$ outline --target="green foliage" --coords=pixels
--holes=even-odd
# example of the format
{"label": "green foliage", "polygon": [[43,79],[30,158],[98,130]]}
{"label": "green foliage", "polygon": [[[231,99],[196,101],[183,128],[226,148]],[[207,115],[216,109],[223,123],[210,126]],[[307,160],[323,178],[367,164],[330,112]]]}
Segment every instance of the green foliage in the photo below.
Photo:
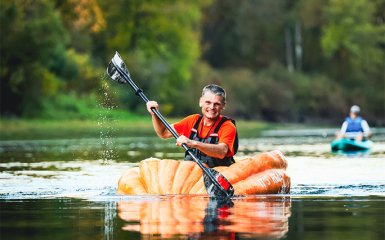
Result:
{"label": "green foliage", "polygon": [[[119,1],[115,4],[108,3],[105,5],[107,21],[113,24],[107,31],[108,38],[107,42],[110,48],[118,50],[121,52],[124,59],[128,59],[128,64],[133,77],[142,83],[144,90],[149,86],[152,91],[148,92],[151,95],[156,95],[158,100],[170,106],[170,110],[174,110],[175,101],[184,95],[180,90],[185,89],[191,78],[191,68],[197,60],[200,54],[199,37],[199,30],[198,26],[201,14],[200,10],[202,3],[199,1],[176,1],[169,5],[165,1],[153,0],[151,1],[134,1],[129,4]],[[117,16],[122,16],[117,20]]]}
{"label": "green foliage", "polygon": [[72,77],[67,78],[66,89],[67,91],[80,93],[79,95],[94,93],[94,91],[100,89],[101,85],[102,71],[101,69],[95,67],[91,58],[90,55],[78,53],[72,49],[66,51],[65,55],[70,61],[73,65],[73,69],[77,72],[72,73]]}
{"label": "green foliage", "polygon": [[[101,37],[97,35],[101,32],[106,29],[106,23],[104,15],[102,10],[100,6],[96,0],[87,0],[83,1],[69,0],[59,0],[61,1],[56,1],[56,5],[55,9],[60,13],[63,24],[67,30],[70,37],[70,44],[73,49],[80,53],[85,54],[93,53],[94,50],[100,47],[98,39]],[[97,53],[98,56],[101,53]]]}
{"label": "green foliage", "polygon": [[330,0],[328,5],[325,5],[324,12],[326,23],[323,27],[323,33],[321,42],[324,53],[328,59],[332,59],[331,63],[335,65],[335,60],[340,61],[343,68],[339,67],[335,76],[349,82],[355,86],[360,86],[362,80],[368,76],[372,77],[374,73],[383,70],[384,52],[380,44],[385,44],[384,36],[385,26],[376,24],[374,16],[375,6],[374,2],[365,0],[350,1],[348,0]]}
{"label": "green foliage", "polygon": [[374,5],[364,0],[358,0],[353,2],[345,0],[330,0],[329,5],[325,7],[325,18],[328,22],[323,29],[322,47],[326,56],[330,57],[342,49],[346,49],[348,53],[352,54],[354,57],[358,57],[368,49],[365,47],[370,47],[378,42],[380,36],[373,38],[373,37],[376,32],[375,26],[371,23],[371,19],[374,9]]}
{"label": "green foliage", "polygon": [[0,51],[1,59],[1,93],[2,97],[1,106],[2,113],[20,114],[22,113],[28,115],[33,114],[35,108],[39,108],[41,100],[56,93],[62,85],[60,82],[60,73],[64,72],[62,66],[66,64],[65,54],[65,45],[68,41],[66,33],[59,16],[53,9],[52,1],[26,1],[18,2],[5,0],[1,2],[1,24],[2,34]]}
{"label": "green foliage", "polygon": [[242,116],[249,119],[256,118],[262,118],[271,121],[311,121],[311,119],[333,118],[342,116],[346,110],[346,103],[343,97],[345,93],[341,87],[330,79],[321,75],[316,75],[310,76],[296,72],[291,74],[282,66],[278,64],[273,64],[267,70],[256,73],[247,69],[225,70],[220,72],[221,84],[226,88],[228,96],[228,101],[226,113],[232,115]]}
{"label": "green foliage", "polygon": [[97,108],[98,110],[97,100],[95,96],[91,95],[86,98],[79,98],[72,94],[59,94],[48,99],[42,102],[42,106],[41,113],[37,116],[47,119],[97,119],[98,115]]}
{"label": "green foliage", "polygon": [[183,96],[179,102],[178,100],[178,107],[174,110],[177,115],[182,116],[187,113],[194,113],[200,111],[198,103],[201,96],[203,86],[211,83],[215,83],[220,84],[219,80],[220,76],[218,72],[213,69],[210,65],[202,61],[198,61],[192,68],[192,78],[190,82],[185,91],[183,91]]}
{"label": "green foliage", "polygon": [[129,120],[142,119],[143,116],[128,112],[122,109],[117,109],[116,106],[112,105],[109,103],[104,104],[100,97],[93,94],[87,95],[83,97],[79,97],[74,94],[58,94],[44,100],[41,104],[41,109],[39,113],[35,113],[35,117],[50,120],[63,120],[67,119],[92,120],[113,119],[131,119]]}
{"label": "green foliage", "polygon": [[203,28],[203,45],[205,49],[204,56],[214,67],[234,67],[265,68],[272,62],[284,59],[284,55],[280,55],[284,52],[284,46],[282,36],[285,17],[285,1],[281,0],[271,1],[267,0],[251,1],[246,1],[216,0],[211,6],[206,9]]}
{"label": "green foliage", "polygon": [[[51,119],[80,118],[96,118],[102,109],[106,110],[103,114],[113,117],[128,116],[118,111],[110,111],[112,106],[124,112],[146,113],[143,103],[129,88],[108,80],[104,70],[115,51],[119,51],[126,63],[133,79],[144,91],[148,97],[161,103],[161,111],[167,115],[180,116],[199,111],[197,103],[203,86],[209,83],[216,83],[224,86],[228,93],[228,104],[225,113],[238,118],[258,118],[273,121],[306,121],[341,118],[352,104],[359,104],[367,117],[378,125],[385,124],[383,119],[385,98],[383,76],[385,18],[383,14],[385,5],[383,0],[315,0],[311,1],[303,0],[290,1],[248,0],[243,1],[219,0],[205,1],[123,0],[109,1],[87,0],[83,1],[67,0],[54,1],[44,0],[31,0],[19,1],[1,0],[0,5],[0,44],[1,112],[2,116],[39,117]],[[297,72],[289,72],[289,51],[296,60]]]}

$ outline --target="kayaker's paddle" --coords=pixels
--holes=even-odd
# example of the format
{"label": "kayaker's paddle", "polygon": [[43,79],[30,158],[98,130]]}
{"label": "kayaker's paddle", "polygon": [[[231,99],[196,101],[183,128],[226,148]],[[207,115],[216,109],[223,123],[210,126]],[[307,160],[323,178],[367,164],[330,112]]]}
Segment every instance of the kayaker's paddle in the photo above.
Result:
{"label": "kayaker's paddle", "polygon": [[[182,144],[182,146],[189,154],[192,158],[199,166],[203,170],[204,180],[204,184],[207,192],[210,197],[215,197],[220,199],[229,198],[233,196],[234,192],[233,186],[231,184],[223,175],[214,169],[205,167],[199,159],[194,155],[186,144]],[[123,84],[129,83],[134,90],[136,95],[140,96],[145,103],[149,101],[141,89],[133,82],[131,78],[128,70],[124,62],[121,58],[117,51],[108,66],[107,71],[108,74],[113,80]],[[152,107],[152,112],[159,118],[164,125],[171,133],[176,139],[179,137],[175,131],[168,123],[158,110]]]}

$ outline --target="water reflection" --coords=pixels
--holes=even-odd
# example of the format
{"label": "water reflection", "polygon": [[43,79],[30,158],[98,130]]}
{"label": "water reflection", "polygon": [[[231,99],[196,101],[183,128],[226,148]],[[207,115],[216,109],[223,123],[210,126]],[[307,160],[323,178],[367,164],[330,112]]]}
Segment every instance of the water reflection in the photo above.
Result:
{"label": "water reflection", "polygon": [[251,197],[237,198],[231,201],[221,202],[201,196],[175,196],[169,197],[156,198],[149,200],[127,200],[119,202],[117,206],[119,218],[126,223],[122,228],[124,231],[137,232],[145,236],[158,236],[161,238],[172,238],[183,235],[189,239],[235,239],[238,237],[243,237],[252,238],[256,237],[273,238],[280,238],[285,236],[288,232],[289,220],[291,213],[291,202],[289,197],[276,196],[262,197]]}
{"label": "water reflection", "polygon": [[114,221],[116,218],[116,203],[111,201],[112,202],[106,202],[104,205],[104,239],[107,240],[113,240],[114,238],[114,230],[115,226],[114,225]]}

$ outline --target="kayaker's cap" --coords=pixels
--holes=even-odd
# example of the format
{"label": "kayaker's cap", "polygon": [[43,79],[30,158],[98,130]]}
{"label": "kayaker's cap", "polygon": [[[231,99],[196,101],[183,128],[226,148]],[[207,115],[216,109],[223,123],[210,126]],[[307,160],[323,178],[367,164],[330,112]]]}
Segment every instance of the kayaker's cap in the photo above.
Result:
{"label": "kayaker's cap", "polygon": [[355,113],[359,113],[360,111],[360,107],[356,105],[353,105],[350,110],[350,112]]}

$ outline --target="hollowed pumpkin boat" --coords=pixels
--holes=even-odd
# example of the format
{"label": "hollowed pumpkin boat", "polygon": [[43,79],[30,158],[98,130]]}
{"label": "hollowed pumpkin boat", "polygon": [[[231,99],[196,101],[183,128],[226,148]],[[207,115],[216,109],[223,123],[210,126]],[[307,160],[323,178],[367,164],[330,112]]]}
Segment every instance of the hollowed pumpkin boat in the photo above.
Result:
{"label": "hollowed pumpkin boat", "polygon": [[[163,160],[154,158],[151,158],[141,161],[139,167],[134,167],[129,169],[123,174],[119,180],[117,193],[135,195],[158,194],[207,194],[204,187],[202,171],[197,164],[191,161]],[[280,151],[277,150],[263,153],[254,156],[238,159],[235,163],[228,167],[216,167],[215,169],[223,174],[230,182],[233,186],[235,191],[235,195],[272,194],[289,193],[290,189],[290,178],[286,173],[287,161]]]}

